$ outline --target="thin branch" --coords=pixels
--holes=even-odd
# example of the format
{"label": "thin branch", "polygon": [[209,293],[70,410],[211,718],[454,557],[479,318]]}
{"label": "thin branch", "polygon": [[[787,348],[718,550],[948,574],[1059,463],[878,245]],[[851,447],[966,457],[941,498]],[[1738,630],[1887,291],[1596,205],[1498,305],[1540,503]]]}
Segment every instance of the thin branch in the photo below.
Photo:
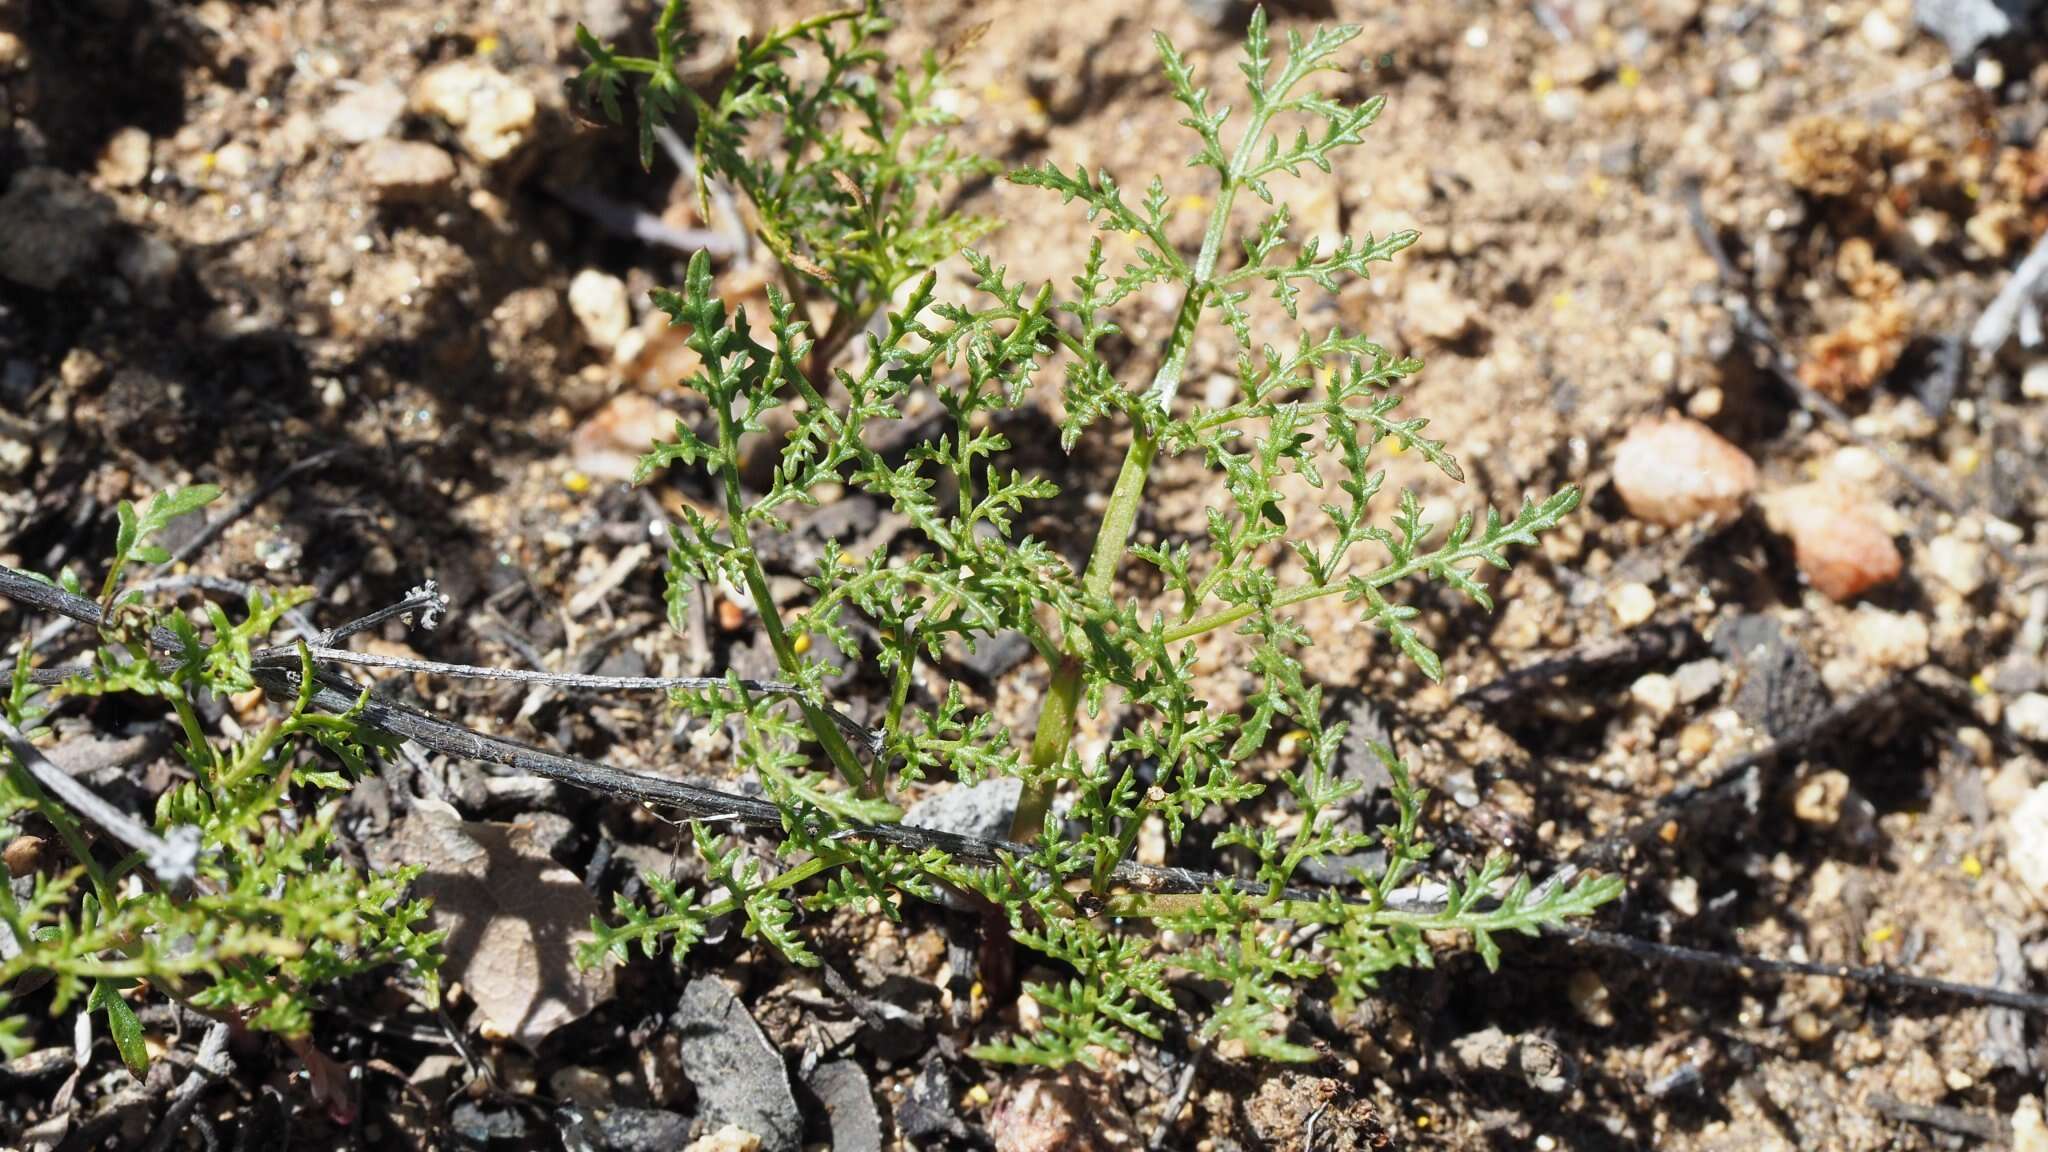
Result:
{"label": "thin branch", "polygon": [[211,1083],[232,1073],[235,1066],[225,1053],[231,1027],[225,1022],[215,1021],[209,1025],[203,1037],[191,1070],[175,1090],[147,1146],[147,1152],[166,1152],[184,1129],[203,1092]]}
{"label": "thin branch", "polygon": [[170,553],[170,558],[156,568],[160,574],[196,555],[229,528],[252,512],[274,493],[298,475],[317,468],[349,450],[350,445],[337,445],[295,461],[267,479],[250,491],[217,517],[207,522],[198,533]]}
{"label": "thin branch", "polygon": [[[365,725],[445,755],[493,763],[615,797],[671,809],[697,819],[729,821],[767,835],[786,834],[785,811],[774,803],[545,751],[468,729],[427,712],[378,698],[337,670],[316,667],[311,705],[329,713],[354,713]],[[1545,930],[1549,934],[1584,946],[1741,973],[1808,975],[1843,980],[1894,992],[1933,995],[2048,1015],[2048,996],[1908,975],[1880,968],[1776,960],[1656,943],[1605,931],[1573,927]],[[845,834],[916,851],[935,848],[963,863],[986,866],[1006,860],[1029,860],[1030,846],[887,822],[849,829]],[[1182,868],[1149,866],[1126,860],[1116,863],[1108,879],[1126,892],[1164,896],[1198,894],[1241,878]],[[97,626],[101,617],[99,605],[0,566],[0,595]],[[290,701],[299,697],[300,673],[269,664],[252,669],[259,684],[274,698]],[[1283,900],[1315,902],[1328,896],[1324,890],[1283,889]],[[1440,910],[1424,898],[1411,903],[1394,898],[1386,905],[1418,913]],[[166,650],[177,651],[177,639],[161,628],[152,634]],[[1365,902],[1363,897],[1345,895],[1345,902]]]}
{"label": "thin branch", "polygon": [[175,825],[167,837],[161,837],[134,817],[99,797],[92,789],[54,764],[9,720],[0,715],[0,738],[38,787],[128,851],[140,854],[163,888],[174,893],[186,890],[195,878],[201,835],[196,825]]}

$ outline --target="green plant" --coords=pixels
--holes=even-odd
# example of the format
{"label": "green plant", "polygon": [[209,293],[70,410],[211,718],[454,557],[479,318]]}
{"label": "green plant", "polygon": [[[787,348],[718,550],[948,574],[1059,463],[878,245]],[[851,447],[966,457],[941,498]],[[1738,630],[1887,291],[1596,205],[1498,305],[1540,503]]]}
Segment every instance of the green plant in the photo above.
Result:
{"label": "green plant", "polygon": [[[0,777],[0,840],[28,850],[17,886],[0,886],[0,1018],[0,1051],[13,1058],[32,1046],[18,999],[32,987],[48,985],[51,1012],[62,1012],[84,995],[87,1009],[102,1012],[122,1059],[139,1073],[147,1061],[142,1027],[124,992],[144,985],[214,1017],[293,1037],[307,1033],[311,1010],[339,979],[385,966],[402,966],[434,997],[439,935],[420,930],[426,904],[406,896],[415,868],[365,874],[344,862],[332,840],[338,793],[363,772],[367,755],[383,741],[348,715],[324,715],[310,709],[310,663],[303,666],[305,690],[283,714],[230,739],[212,735],[198,705],[203,697],[234,697],[254,690],[251,652],[308,593],[251,594],[239,621],[209,602],[201,615],[154,607],[120,580],[131,562],[159,563],[165,554],[149,541],[174,518],[202,507],[217,494],[206,486],[155,496],[142,511],[122,502],[116,546],[101,592],[102,626],[90,668],[46,692],[34,682],[26,642],[20,648],[4,701],[5,771]],[[62,778],[30,743],[49,707],[66,698],[125,696],[159,699],[176,716],[179,762],[188,778],[162,792],[148,828]],[[55,833],[63,851],[34,852],[31,823]],[[150,649],[167,634],[176,655],[160,659]],[[76,594],[79,583],[68,571],[56,583]]]}
{"label": "green plant", "polygon": [[[1440,537],[1407,491],[1384,524],[1371,514],[1384,477],[1369,460],[1389,440],[1462,480],[1457,464],[1420,417],[1401,416],[1399,384],[1422,366],[1351,332],[1301,333],[1284,347],[1254,340],[1261,307],[1295,320],[1303,291],[1333,292],[1414,242],[1414,234],[1296,243],[1274,186],[1359,143],[1382,105],[1328,96],[1313,78],[1335,69],[1354,28],[1292,34],[1277,54],[1261,12],[1244,41],[1245,113],[1219,105],[1164,36],[1156,47],[1206,176],[1209,210],[1196,253],[1171,242],[1175,198],[1157,178],[1133,204],[1113,176],[1045,165],[1009,177],[1082,203],[1100,233],[1067,289],[1018,283],[983,254],[963,254],[976,286],[971,304],[941,298],[932,270],[945,241],[984,230],[911,205],[933,170],[902,156],[953,156],[926,104],[940,74],[931,59],[909,82],[868,46],[882,25],[875,7],[813,19],[739,50],[740,68],[714,103],[671,81],[678,4],[662,13],[659,60],[624,58],[591,41],[587,87],[616,116],[619,78],[643,75],[642,126],[690,110],[705,172],[752,197],[771,248],[799,273],[768,294],[767,343],[718,298],[706,257],[693,258],[682,290],[654,295],[704,364],[687,385],[707,401],[710,419],[650,451],[640,478],[683,466],[706,475],[724,515],[688,514],[672,534],[667,577],[672,605],[703,584],[747,589],[797,705],[730,687],[678,696],[684,707],[739,727],[738,755],[789,812],[780,874],[735,864],[735,847],[699,833],[724,897],[709,906],[659,884],[644,904],[623,901],[585,958],[686,950],[712,915],[743,912],[748,929],[805,963],[795,913],[856,903],[895,912],[900,895],[929,896],[940,884],[975,892],[1005,912],[1017,942],[1072,970],[1066,984],[1029,987],[1044,1012],[1039,1030],[980,1050],[989,1059],[1058,1064],[1152,1035],[1176,971],[1226,988],[1202,1035],[1278,1059],[1307,1055],[1286,1033],[1295,989],[1325,977],[1340,1004],[1356,999],[1388,968],[1430,962],[1429,932],[1462,931],[1491,967],[1499,931],[1532,932],[1588,912],[1620,891],[1614,877],[1532,887],[1500,859],[1444,882],[1445,899],[1423,907],[1394,896],[1436,862],[1419,830],[1424,798],[1389,752],[1395,819],[1375,832],[1344,831],[1339,817],[1356,787],[1336,771],[1342,734],[1294,653],[1310,639],[1288,611],[1314,598],[1341,596],[1433,680],[1442,670],[1398,588],[1422,578],[1491,607],[1480,573],[1558,523],[1580,499],[1570,486],[1507,517],[1464,515]],[[1010,444],[992,421],[1042,386],[1058,363],[1066,449],[1099,425],[1121,423],[1130,440],[1082,573],[1017,528],[1030,506],[1059,495],[1052,480],[1001,466]],[[837,835],[850,824],[894,818],[891,784],[929,774],[1022,780],[1015,855],[985,869]],[[755,540],[788,527],[783,514],[842,486],[875,494],[909,520],[918,542],[908,554],[853,556],[828,544],[799,603],[777,604]],[[929,705],[912,699],[916,663],[1009,632],[1021,633],[1044,662],[1048,684],[1034,737],[1023,743],[953,690]],[[1117,889],[1111,875],[1150,818],[1175,842],[1213,809],[1241,811],[1268,790],[1267,774],[1281,785],[1279,827],[1236,823],[1216,839],[1242,863],[1240,877],[1199,895],[1166,897]],[[878,670],[887,684],[879,749],[865,758],[832,721],[827,667],[803,648],[810,636],[857,654],[853,614],[879,639]],[[1194,457],[1215,473],[1224,495],[1199,542],[1133,544],[1152,471],[1167,457]],[[1149,382],[1129,382],[1109,349],[1119,309],[1150,286],[1175,289],[1181,301]],[[1242,636],[1258,686],[1239,714],[1212,708],[1197,670],[1195,641],[1225,628]],[[1215,328],[1235,346],[1235,396],[1216,406],[1187,403],[1180,390],[1197,334]],[[1296,889],[1302,865],[1378,846],[1389,861],[1356,901]],[[931,389],[946,412],[945,431],[892,461],[871,444],[917,389]],[[880,302],[915,273],[857,356],[825,354],[855,287]],[[766,491],[745,489],[738,464],[780,406],[793,417]],[[1100,756],[1076,750],[1076,715],[1115,694],[1136,710]],[[882,204],[925,223],[911,230],[867,227],[860,215]],[[802,83],[780,63],[801,50],[821,60]],[[1330,497],[1306,511],[1284,491],[1297,481]],[[1259,223],[1240,228],[1241,191],[1268,206]],[[804,298],[822,296],[831,313],[819,341]],[[749,150],[744,127],[760,129],[775,146]],[[1274,754],[1281,731],[1299,753]]]}

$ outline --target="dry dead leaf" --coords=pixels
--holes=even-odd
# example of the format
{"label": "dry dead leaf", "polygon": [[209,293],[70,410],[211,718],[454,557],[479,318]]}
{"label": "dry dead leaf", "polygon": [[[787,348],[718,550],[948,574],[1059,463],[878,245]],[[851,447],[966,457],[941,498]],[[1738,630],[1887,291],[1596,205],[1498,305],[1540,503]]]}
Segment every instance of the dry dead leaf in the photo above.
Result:
{"label": "dry dead leaf", "polygon": [[583,1016],[611,995],[614,981],[608,968],[584,970],[575,963],[575,950],[598,910],[597,902],[574,874],[557,864],[535,840],[529,825],[465,821],[447,804],[422,800],[372,855],[377,868],[416,863],[424,868],[415,890],[433,900],[432,925],[445,931],[443,980],[460,983],[477,1005],[473,1022],[487,1039],[513,1041],[531,1050],[556,1029]]}

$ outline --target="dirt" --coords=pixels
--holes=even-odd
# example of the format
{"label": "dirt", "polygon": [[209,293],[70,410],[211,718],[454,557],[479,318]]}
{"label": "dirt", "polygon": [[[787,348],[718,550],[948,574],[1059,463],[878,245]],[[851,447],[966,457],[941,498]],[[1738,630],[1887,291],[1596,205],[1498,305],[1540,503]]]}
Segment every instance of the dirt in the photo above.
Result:
{"label": "dirt", "polygon": [[[1503,580],[1497,614],[1424,593],[1422,620],[1450,672],[1432,686],[1332,599],[1304,605],[1308,672],[1332,691],[1371,699],[1426,782],[1448,845],[1623,867],[1630,895],[1602,926],[1696,948],[1896,968],[1944,980],[2038,988],[2048,967],[2048,896],[2009,865],[2021,801],[2048,773],[2004,710],[2042,683],[2039,521],[2048,504],[2048,407],[2021,391],[2026,355],[1968,356],[1960,338],[2048,224],[2048,41],[2018,42],[1957,67],[1902,2],[1371,5],[1336,2],[1332,14],[1364,25],[1358,68],[1335,82],[1390,99],[1366,146],[1294,201],[1297,221],[1330,234],[1419,229],[1423,240],[1367,283],[1305,310],[1428,358],[1409,402],[1467,463],[1462,487],[1402,455],[1389,482],[1414,484],[1438,519],[1579,483],[1589,498],[1567,529]],[[315,586],[323,620],[392,601],[432,573],[457,607],[435,658],[633,673],[695,671],[758,659],[747,620],[713,597],[709,645],[665,630],[657,558],[618,564],[683,492],[625,489],[606,468],[685,400],[673,383],[674,346],[646,321],[645,288],[680,280],[681,252],[607,232],[575,202],[591,191],[684,228],[704,224],[672,167],[641,172],[626,132],[587,122],[566,101],[578,18],[608,38],[646,37],[644,2],[0,0],[0,562],[46,571],[95,563],[120,498],[199,479],[241,494],[329,447],[345,451],[287,482],[194,561],[199,571]],[[1354,1017],[1303,1007],[1323,1060],[1305,1075],[1208,1054],[1166,1141],[1184,1147],[1938,1148],[1963,1140],[1892,1105],[1997,1129],[2042,1087],[2041,1019],[1823,979],[1755,977],[1549,940],[1512,943],[1501,976],[1466,958],[1396,978]],[[961,1053],[1018,1008],[957,914],[919,908],[901,925],[850,917],[819,928],[862,1002],[909,1005],[919,1024],[846,1010],[849,997],[733,938],[691,964],[730,981],[796,1071],[857,1052],[892,1141],[1028,1147],[990,1118],[1099,1107],[1149,1136],[1187,1058],[1179,1039],[1018,1101],[1028,1078]],[[635,963],[607,1006],[539,1049],[382,1029],[340,1007],[319,1022],[318,1043],[372,1073],[347,1133],[312,1103],[294,1055],[253,1041],[201,1107],[222,1132],[292,1131],[294,1140],[556,1147],[578,1075],[612,1105],[691,1112],[697,1100],[662,1030],[684,977]],[[1080,163],[1202,195],[1148,41],[1159,28],[1220,84],[1235,40],[1224,5],[1120,0],[1090,6],[906,4],[891,50],[955,49],[963,144],[1008,163]],[[1720,527],[1658,528],[1629,517],[1611,481],[1615,449],[1634,422],[1679,410],[1705,422],[1757,461],[1760,503],[1815,479],[1851,489],[1906,551],[1905,575],[1847,605],[1812,590],[1759,507]],[[423,701],[481,727],[647,770],[718,776],[725,751],[643,702],[428,686]],[[574,819],[553,856],[599,891],[672,860],[676,829],[644,810],[492,785],[473,765],[434,766],[458,808],[503,819],[553,806]],[[967,189],[961,206],[1005,222],[982,246],[1023,280],[1069,277],[1090,233],[1078,211],[999,180]],[[1036,456],[1071,495],[1028,529],[1079,559],[1087,493],[1107,492],[1122,446],[1097,433],[1070,457]],[[1765,766],[1734,804],[1655,806],[1840,703],[1874,691],[1874,703]],[[1573,1066],[1562,1091],[1457,1061],[1455,1042],[1490,1028],[1539,1039]],[[1213,491],[1196,459],[1170,459],[1158,471],[1139,539],[1198,533]],[[1805,411],[1740,332],[1729,290],[1748,294],[1806,384],[1842,404],[1848,423]],[[715,76],[722,44],[816,5],[700,4],[694,70]],[[1031,662],[961,679],[1008,723],[1028,724],[1044,678]],[[622,279],[635,312],[622,335],[571,306],[571,280],[591,268]],[[1483,706],[1464,694],[1541,659],[1619,652]],[[1173,302],[1142,299],[1129,318],[1126,379],[1148,375]],[[53,1082],[29,1069],[0,1075],[1,1124],[37,1122]],[[420,93],[429,74],[487,89],[490,109],[459,124]],[[107,1059],[78,1090],[86,1114],[134,1087]],[[1689,214],[1692,187],[1740,282],[1724,286]],[[1186,376],[1195,395],[1226,366],[1221,345],[1197,344]],[[1654,817],[1657,833],[1616,860],[1602,841]],[[1884,466],[1883,452],[1963,510],[1949,511]],[[1203,666],[1232,668],[1237,640],[1212,636]],[[760,268],[727,267],[729,295],[757,290]],[[1321,4],[1280,4],[1283,25],[1306,27]],[[1243,689],[1220,673],[1214,703],[1234,708]],[[803,1091],[814,1141],[832,1130]]]}

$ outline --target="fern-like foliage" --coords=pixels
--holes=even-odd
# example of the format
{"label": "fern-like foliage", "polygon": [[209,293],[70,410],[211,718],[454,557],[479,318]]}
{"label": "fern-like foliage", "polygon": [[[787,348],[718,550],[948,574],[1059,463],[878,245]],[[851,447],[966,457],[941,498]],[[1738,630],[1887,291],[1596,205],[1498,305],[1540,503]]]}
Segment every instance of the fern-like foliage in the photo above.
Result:
{"label": "fern-like foliage", "polygon": [[[987,254],[964,252],[971,297],[941,298],[932,266],[986,225],[948,216],[931,192],[979,168],[947,148],[928,103],[938,65],[893,73],[873,46],[881,18],[874,6],[815,19],[740,48],[734,77],[715,98],[686,94],[707,179],[727,180],[755,203],[768,247],[793,269],[759,329],[725,310],[707,257],[694,257],[680,291],[655,295],[704,365],[685,385],[705,398],[712,419],[649,452],[641,479],[692,468],[718,493],[717,511],[689,511],[671,534],[669,602],[711,583],[748,592],[795,699],[749,695],[738,681],[679,703],[736,732],[737,756],[786,810],[785,868],[770,879],[721,842],[698,838],[714,881],[700,897],[657,884],[600,931],[590,958],[686,946],[724,914],[801,964],[811,957],[791,926],[798,909],[884,910],[946,886],[975,893],[1007,916],[1014,939],[1068,973],[1027,989],[1039,1008],[1037,1030],[979,1050],[985,1059],[1060,1065],[1155,1037],[1175,979],[1194,977],[1225,989],[1204,1035],[1277,1060],[1307,1055],[1288,1033],[1296,994],[1314,986],[1349,1004],[1390,967],[1431,962],[1430,933],[1461,931],[1490,966],[1502,932],[1531,932],[1589,912],[1619,891],[1611,878],[1534,885],[1497,859],[1460,876],[1418,832],[1424,798],[1392,755],[1395,821],[1373,833],[1346,830],[1354,790],[1337,765],[1344,734],[1301,665],[1303,603],[1339,596],[1430,679],[1444,671],[1408,590],[1427,581],[1490,609],[1486,577],[1574,510],[1576,488],[1526,500],[1515,515],[1465,513],[1441,533],[1407,490],[1384,512],[1376,452],[1390,444],[1462,482],[1458,461],[1404,405],[1404,384],[1423,367],[1354,332],[1298,328],[1304,294],[1331,295],[1415,242],[1414,233],[1295,241],[1284,181],[1328,172],[1380,114],[1381,99],[1350,100],[1339,77],[1351,27],[1273,38],[1262,11],[1249,24],[1238,107],[1226,106],[1164,36],[1156,47],[1204,182],[1199,196],[1172,196],[1162,176],[1132,196],[1114,174],[1039,164],[1009,178],[1079,204],[1100,233],[1065,284],[1024,284]],[[1056,386],[1064,448],[1116,424],[1131,442],[1083,572],[1022,530],[1057,484],[1007,466],[1002,416]],[[891,817],[890,786],[915,777],[1023,781],[1017,838],[1036,842],[988,867],[868,845],[841,832]],[[794,601],[776,601],[755,541],[787,529],[790,510],[847,489],[872,494],[911,527],[888,554],[855,555],[829,542]],[[1043,663],[1048,684],[1037,730],[1028,740],[977,710],[957,687],[927,698],[918,666],[1009,633],[1020,635]],[[1120,890],[1115,879],[1148,822],[1163,825],[1170,845],[1218,809],[1234,816],[1220,843],[1239,871],[1204,894],[1167,898]],[[1170,457],[1208,469],[1219,495],[1196,539],[1134,545],[1148,474]],[[848,743],[813,638],[842,654],[874,653],[882,698],[876,744]],[[1135,293],[1177,291],[1181,301],[1150,377],[1133,379],[1112,349]],[[1239,711],[1219,710],[1197,662],[1197,641],[1227,628],[1255,685]],[[1236,389],[1219,403],[1190,404],[1179,394],[1191,347],[1212,330],[1231,348]],[[1303,866],[1379,847],[1389,862],[1356,899],[1304,893]],[[1129,717],[1100,754],[1082,755],[1073,739],[1077,711],[1113,698]],[[737,468],[779,406],[789,410],[771,481],[749,488]],[[927,393],[942,412],[935,432],[895,457],[873,447]],[[885,308],[849,356],[834,341],[856,286]],[[1200,249],[1177,246],[1176,208],[1207,200]],[[802,47],[821,58],[801,84],[771,63]],[[593,91],[634,69],[593,51]],[[1247,231],[1233,208],[1244,191],[1270,207]],[[1444,896],[1433,905],[1395,897],[1426,876]],[[858,139],[836,138],[829,108],[854,121]],[[748,144],[762,132],[791,146],[771,154]],[[1282,318],[1294,329],[1284,342],[1257,338]],[[1281,820],[1245,820],[1250,805],[1273,805]],[[662,96],[642,95],[642,114],[665,115]],[[1272,769],[1279,732],[1296,751]],[[832,308],[822,338],[811,302]],[[1306,511],[1290,492],[1323,493]]]}
{"label": "fern-like foliage", "polygon": [[[436,996],[440,933],[425,930],[426,903],[407,894],[417,869],[364,873],[348,864],[333,839],[340,792],[361,775],[382,738],[350,716],[312,711],[310,666],[302,668],[305,691],[282,716],[229,740],[213,734],[198,708],[202,698],[245,694],[255,686],[249,659],[287,612],[310,593],[252,594],[238,620],[213,603],[197,614],[154,608],[120,578],[133,561],[160,562],[165,554],[151,539],[176,517],[204,506],[216,493],[202,487],[160,494],[141,509],[122,503],[116,547],[101,594],[109,610],[90,669],[46,693],[31,680],[28,645],[20,648],[3,705],[8,724],[32,741],[53,697],[136,695],[163,701],[178,720],[180,758],[190,778],[160,794],[151,825],[180,860],[178,884],[167,883],[161,862],[88,837],[77,813],[39,786],[24,758],[37,754],[9,743],[0,753],[0,840],[13,841],[31,816],[56,831],[63,847],[25,880],[27,894],[0,884],[1,989],[32,973],[48,981],[53,1014],[78,1005],[101,1015],[123,1059],[139,1073],[149,1059],[130,997],[142,986],[261,1030],[301,1037],[311,1027],[311,1013],[339,980],[391,966],[412,977],[429,1000]],[[17,1056],[32,1044],[30,1024],[0,995],[0,1054]],[[160,627],[178,639],[176,659],[161,662],[147,640]],[[79,582],[67,571],[58,582],[76,594]]]}

